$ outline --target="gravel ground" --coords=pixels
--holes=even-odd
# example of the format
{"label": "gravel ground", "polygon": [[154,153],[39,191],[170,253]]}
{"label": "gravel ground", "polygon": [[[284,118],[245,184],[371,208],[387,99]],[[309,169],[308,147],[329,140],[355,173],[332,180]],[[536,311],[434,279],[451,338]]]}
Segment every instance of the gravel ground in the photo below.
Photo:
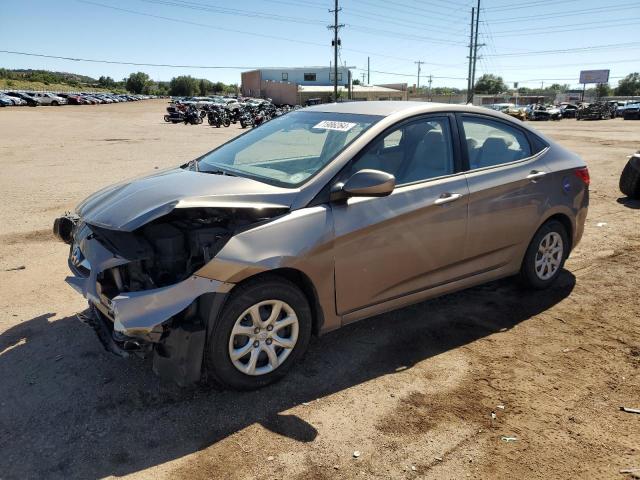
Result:
{"label": "gravel ground", "polygon": [[628,154],[640,147],[640,122],[616,120],[593,122],[562,121],[536,124],[538,128],[584,157],[590,167],[592,182],[590,211],[583,241],[570,258],[556,288],[545,292],[524,292],[508,279],[363,321],[314,340],[306,358],[284,381],[256,392],[240,393],[201,389],[182,390],[162,383],[151,373],[149,360],[119,360],[102,350],[93,332],[74,318],[86,305],[65,283],[67,247],[51,238],[52,219],[103,185],[184,162],[241,132],[240,127],[222,128],[164,124],[164,101],[98,106],[0,109],[0,452],[0,479],[133,477],[154,479],[337,478],[625,478],[619,469],[640,468],[640,416],[619,411],[621,405],[640,408],[640,277],[640,203],[621,198],[616,184]]}

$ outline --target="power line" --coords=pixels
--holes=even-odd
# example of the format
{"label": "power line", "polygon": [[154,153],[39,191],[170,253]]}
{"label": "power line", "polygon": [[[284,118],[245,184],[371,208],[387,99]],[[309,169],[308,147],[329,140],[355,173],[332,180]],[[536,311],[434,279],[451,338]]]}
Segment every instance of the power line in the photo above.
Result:
{"label": "power line", "polygon": [[251,66],[219,66],[197,65],[162,64],[150,63],[144,63],[125,61],[121,61],[97,59],[93,59],[74,57],[60,56],[18,51],[0,50],[0,53],[12,54],[16,55],[38,57],[65,60],[79,62],[97,63],[123,65],[158,67],[183,68],[202,69],[229,69],[236,70],[265,68],[267,67]]}
{"label": "power line", "polygon": [[533,1],[518,3],[514,3],[496,6],[485,7],[484,10],[490,11],[491,10],[498,10],[502,11],[506,10],[523,9],[536,7],[548,5],[553,5],[555,6],[559,4],[570,3],[582,2],[584,0],[540,0],[538,1]]}
{"label": "power line", "polygon": [[498,57],[510,57],[523,56],[542,55],[563,53],[576,52],[589,52],[598,50],[615,49],[622,47],[634,48],[640,45],[640,42],[629,42],[627,43],[609,44],[585,47],[572,48],[553,50],[527,51],[526,52],[495,54],[487,55],[485,56]]}
{"label": "power line", "polygon": [[[245,31],[234,29],[176,18],[152,14],[108,5],[88,0],[76,0],[77,2],[118,11],[125,13],[157,19],[171,22],[197,26],[210,29],[242,34],[277,40],[326,48],[325,44],[321,43],[283,37],[274,35]],[[394,55],[389,55],[363,50],[348,48],[347,51],[369,55],[376,57],[402,60],[408,62],[414,61],[412,59],[399,57]],[[430,63],[433,65],[446,67],[451,65],[444,64]]]}
{"label": "power line", "polygon": [[[586,22],[575,24],[567,24],[559,26],[549,26],[527,29],[497,31],[495,37],[498,38],[504,38],[520,36],[523,34],[527,34],[527,36],[538,35],[546,35],[576,31],[600,29],[617,28],[623,26],[633,26],[637,24],[640,17],[624,19],[624,22],[629,21],[630,23],[622,23],[618,20],[594,22]],[[577,28],[563,28],[566,27],[575,27]]]}
{"label": "power line", "polygon": [[[385,74],[388,75],[406,77],[410,77],[415,78],[416,74],[392,72],[375,70],[370,70],[371,73]],[[434,79],[459,80],[466,80],[466,78],[462,77],[437,76],[432,75],[433,80]],[[359,68],[355,68],[355,70],[366,71],[366,69]]]}
{"label": "power line", "polygon": [[[558,18],[571,16],[588,15],[596,13],[607,13],[615,11],[626,10],[639,7],[640,3],[636,2],[632,3],[622,4],[616,7],[596,7],[596,8],[567,11],[545,14],[535,15],[535,21],[548,18]],[[512,17],[504,20],[496,20],[492,22],[493,24],[514,23],[518,23],[524,20],[531,20],[531,16]]]}
{"label": "power line", "polygon": [[322,26],[323,22],[319,20],[314,20],[307,18],[286,16],[261,12],[244,10],[213,6],[196,2],[180,0],[138,0],[150,4],[171,6],[175,7],[201,11],[205,11],[225,15],[238,16],[270,20],[308,24],[318,24]]}

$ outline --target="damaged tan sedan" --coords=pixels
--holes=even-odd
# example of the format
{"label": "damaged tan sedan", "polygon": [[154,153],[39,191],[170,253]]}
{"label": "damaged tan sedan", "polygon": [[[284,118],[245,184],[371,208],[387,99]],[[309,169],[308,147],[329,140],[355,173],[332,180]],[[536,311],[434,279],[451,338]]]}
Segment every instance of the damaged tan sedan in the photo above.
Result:
{"label": "damaged tan sedan", "polygon": [[311,337],[367,317],[503,277],[518,275],[527,286],[544,289],[553,283],[582,234],[587,211],[589,175],[584,163],[575,155],[507,115],[473,107],[405,102],[363,102],[315,106],[276,118],[181,167],[106,188],[80,203],[75,214],[57,218],[53,228],[58,237],[70,244],[69,266],[73,273],[66,281],[89,300],[90,310],[82,319],[94,327],[106,349],[123,356],[152,354],[155,373],[184,385],[207,378],[234,389],[259,388],[283,376],[304,352]]}

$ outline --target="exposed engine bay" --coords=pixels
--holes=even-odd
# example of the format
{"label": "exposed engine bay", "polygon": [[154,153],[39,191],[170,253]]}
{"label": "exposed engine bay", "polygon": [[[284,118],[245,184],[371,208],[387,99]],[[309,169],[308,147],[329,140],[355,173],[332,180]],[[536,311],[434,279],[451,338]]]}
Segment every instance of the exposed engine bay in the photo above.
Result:
{"label": "exposed engine bay", "polygon": [[[192,208],[188,209],[178,209],[131,232],[112,230],[92,225],[87,225],[93,237],[114,254],[129,260],[129,262],[97,273],[98,293],[110,299],[122,292],[135,292],[163,287],[177,283],[185,279],[207,263],[215,256],[234,233],[246,227],[269,219],[281,213],[281,209],[257,209],[241,208],[235,209]],[[61,217],[53,228],[58,237],[69,244],[78,230],[76,226],[72,229],[68,223],[78,223],[77,217]]]}
{"label": "exposed engine bay", "polygon": [[177,210],[146,225],[133,232],[121,232],[90,226],[99,241],[111,250],[130,261],[126,265],[115,267],[102,273],[98,278],[102,288],[102,293],[108,297],[123,291],[133,292],[152,289],[171,285],[183,280],[210,261],[220,250],[237,229],[269,218],[264,212],[251,209],[228,210],[208,209]]}

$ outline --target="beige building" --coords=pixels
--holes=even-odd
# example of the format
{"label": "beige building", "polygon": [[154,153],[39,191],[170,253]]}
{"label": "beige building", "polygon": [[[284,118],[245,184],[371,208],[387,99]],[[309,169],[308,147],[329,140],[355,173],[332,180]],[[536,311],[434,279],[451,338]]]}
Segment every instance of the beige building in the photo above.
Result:
{"label": "beige building", "polygon": [[[333,100],[333,89],[331,72],[323,67],[305,67],[291,70],[283,73],[279,69],[277,73],[284,79],[267,79],[266,71],[273,77],[275,69],[256,70],[243,72],[241,76],[242,82],[241,90],[243,95],[249,97],[270,98],[275,104],[304,105],[309,99],[318,99],[322,104]],[[368,101],[375,100],[407,100],[406,84],[397,84],[397,88],[390,88],[393,86],[375,86],[353,85],[351,89],[351,99]],[[338,90],[341,99],[349,99],[349,90],[346,85],[339,85]],[[347,69],[344,74],[339,73],[338,81],[346,80],[349,76]],[[300,82],[292,81],[300,77],[299,72],[311,71],[315,68],[314,73],[303,73]],[[321,85],[317,83],[325,83]]]}

